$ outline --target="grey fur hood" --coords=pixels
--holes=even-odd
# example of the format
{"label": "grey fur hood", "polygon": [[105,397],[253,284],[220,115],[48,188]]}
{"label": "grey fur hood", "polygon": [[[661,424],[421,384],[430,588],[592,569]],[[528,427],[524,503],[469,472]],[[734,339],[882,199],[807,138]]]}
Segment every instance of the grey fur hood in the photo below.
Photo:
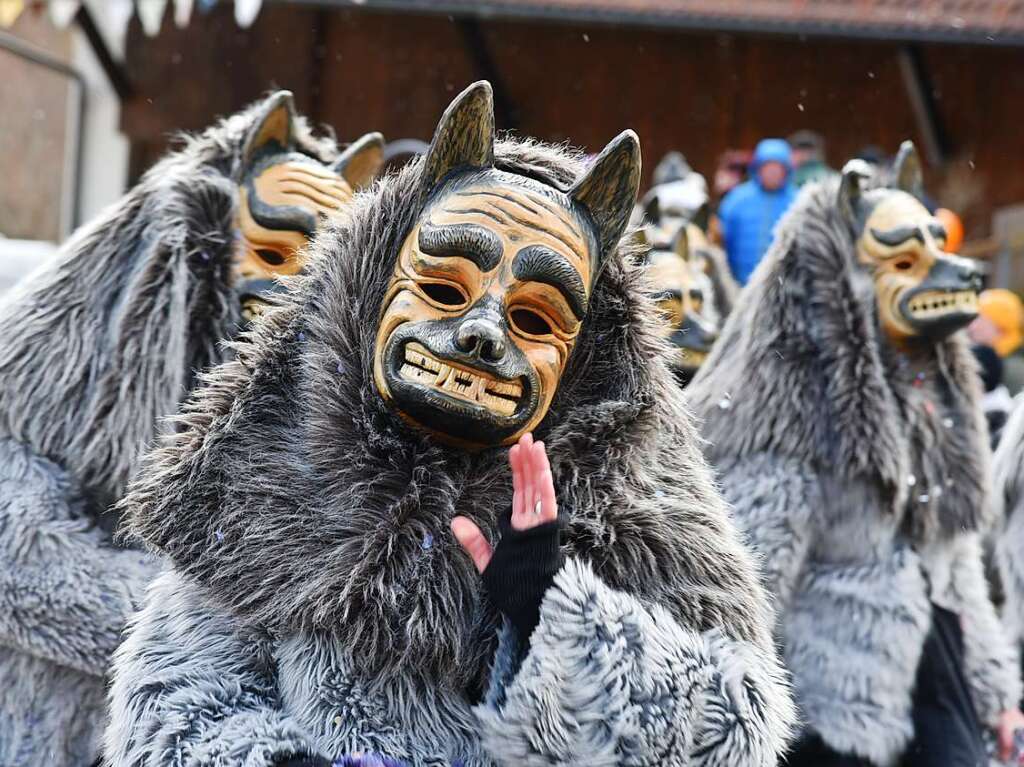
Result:
{"label": "grey fur hood", "polygon": [[[9,436],[69,470],[102,507],[122,493],[145,447],[154,439],[159,419],[175,410],[197,371],[225,358],[219,342],[231,334],[238,321],[235,305],[229,298],[231,264],[235,246],[235,210],[243,144],[263,105],[259,103],[194,137],[184,137],[181,150],[166,157],[146,173],[137,186],[66,243],[58,256],[8,295],[0,307],[0,321],[8,331],[0,342],[0,389],[5,395],[0,414],[0,436]],[[295,141],[300,150],[328,162],[336,152],[333,139],[315,140],[300,117]]]}
{"label": "grey fur hood", "polygon": [[[910,505],[907,529],[918,539],[933,539],[983,527],[987,520],[988,453],[976,365],[962,332],[935,346],[934,374],[955,417],[945,422],[946,434],[936,435],[908,403],[915,381],[898,354],[883,342],[876,314],[875,290],[869,273],[855,262],[854,234],[838,212],[838,179],[806,187],[779,225],[773,243],[730,316],[714,351],[686,392],[688,401],[704,422],[702,433],[710,443],[708,454],[714,464],[724,455],[735,461],[764,452],[833,473],[846,479],[867,478],[881,485],[895,515],[904,515],[910,493],[935,486],[944,487],[942,497]],[[924,465],[914,465],[912,455],[924,455]]]}
{"label": "grey fur hood", "polygon": [[[404,237],[418,214],[419,163],[415,162],[356,198],[350,221],[318,235],[309,275],[296,283],[284,305],[267,314],[250,338],[236,344],[237,358],[213,371],[184,409],[180,430],[156,451],[121,507],[127,514],[129,533],[169,556],[180,573],[205,585],[219,607],[277,634],[303,630],[329,632],[367,673],[410,668],[459,686],[480,678],[495,646],[497,617],[482,599],[478,575],[447,529],[453,515],[467,515],[494,539],[497,515],[511,504],[511,486],[504,449],[471,453],[444,446],[407,426],[383,404],[372,383],[372,354],[384,291]],[[588,561],[608,585],[664,607],[688,625],[769,647],[767,602],[703,461],[690,420],[652,332],[652,309],[644,298],[639,274],[620,251],[597,281],[585,325],[548,416],[536,432],[548,444],[560,508],[568,519],[567,552]],[[505,141],[496,144],[496,166],[565,188],[583,171],[580,155],[538,143]]]}

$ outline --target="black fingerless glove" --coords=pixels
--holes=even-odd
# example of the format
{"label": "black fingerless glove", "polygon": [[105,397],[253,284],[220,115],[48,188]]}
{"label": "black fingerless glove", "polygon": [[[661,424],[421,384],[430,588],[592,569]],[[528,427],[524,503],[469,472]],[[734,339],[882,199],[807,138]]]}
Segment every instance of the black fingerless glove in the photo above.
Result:
{"label": "black fingerless glove", "polygon": [[538,623],[541,601],[564,561],[560,548],[560,521],[552,521],[527,530],[512,529],[509,515],[500,521],[501,536],[490,561],[482,576],[485,589],[493,604],[509,619],[521,642],[527,643]]}
{"label": "black fingerless glove", "polygon": [[301,755],[278,758],[274,763],[274,767],[332,767],[332,761],[317,755],[311,756]]}

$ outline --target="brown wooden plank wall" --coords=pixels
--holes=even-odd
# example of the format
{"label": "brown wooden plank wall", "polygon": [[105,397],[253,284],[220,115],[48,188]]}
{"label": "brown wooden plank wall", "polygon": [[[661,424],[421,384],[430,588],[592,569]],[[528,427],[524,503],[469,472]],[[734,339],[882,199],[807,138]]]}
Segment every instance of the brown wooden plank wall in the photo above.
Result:
{"label": "brown wooden plank wall", "polygon": [[[758,138],[810,127],[827,136],[834,166],[867,143],[894,150],[902,138],[920,138],[898,65],[898,48],[894,43],[724,35],[641,28],[484,21],[480,27],[488,52],[502,78],[522,132],[553,141],[569,140],[595,152],[622,128],[633,127],[641,136],[648,173],[665,150],[682,149],[697,169],[709,175],[720,152],[729,147],[751,146]],[[134,144],[133,171],[138,174],[165,149],[167,131],[199,128],[276,86],[294,89],[300,109],[334,126],[342,140],[376,129],[390,138],[428,138],[438,116],[456,90],[482,75],[458,22],[450,18],[268,5],[250,30],[238,30],[224,4],[179,32],[167,18],[159,38],[145,39],[135,23],[129,41],[128,65],[141,95],[124,110],[124,125]],[[985,236],[992,208],[1024,200],[1024,173],[1018,169],[1024,144],[1024,50],[934,45],[924,49],[939,109],[950,137],[954,156],[945,170],[928,174],[933,195],[965,212],[970,236]]]}

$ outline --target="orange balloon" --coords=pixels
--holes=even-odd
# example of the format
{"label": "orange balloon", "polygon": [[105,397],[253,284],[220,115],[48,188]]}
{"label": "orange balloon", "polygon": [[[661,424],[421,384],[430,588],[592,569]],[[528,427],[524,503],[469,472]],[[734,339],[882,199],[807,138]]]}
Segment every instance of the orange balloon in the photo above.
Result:
{"label": "orange balloon", "polygon": [[964,232],[962,220],[956,213],[948,209],[942,208],[938,208],[935,212],[935,217],[942,223],[946,230],[947,236],[944,248],[945,252],[957,252],[963,242]]}

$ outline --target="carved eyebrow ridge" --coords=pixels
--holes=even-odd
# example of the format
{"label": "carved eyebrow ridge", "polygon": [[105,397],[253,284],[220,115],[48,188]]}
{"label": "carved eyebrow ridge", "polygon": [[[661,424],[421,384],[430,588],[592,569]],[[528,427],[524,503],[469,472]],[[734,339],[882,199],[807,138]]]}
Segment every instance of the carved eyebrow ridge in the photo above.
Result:
{"label": "carved eyebrow ridge", "polygon": [[534,281],[549,285],[560,292],[577,318],[582,321],[586,312],[587,300],[586,290],[581,276],[565,257],[546,247],[537,245],[523,247],[516,255],[512,264],[512,274],[521,281]]}
{"label": "carved eyebrow ridge", "polygon": [[920,228],[916,226],[902,227],[886,231],[882,231],[872,228],[871,231],[872,236],[881,244],[894,247],[903,243],[910,239],[916,239],[923,244],[924,242],[924,236]]}
{"label": "carved eyebrow ridge", "polygon": [[503,246],[496,234],[481,226],[467,223],[439,225],[425,223],[420,229],[418,235],[418,246],[423,253],[436,257],[462,257],[468,259],[484,272],[490,271],[496,267],[500,261],[503,253]]}
{"label": "carved eyebrow ridge", "polygon": [[935,239],[948,239],[948,234],[946,229],[941,223],[932,223],[928,225],[929,231]]}

